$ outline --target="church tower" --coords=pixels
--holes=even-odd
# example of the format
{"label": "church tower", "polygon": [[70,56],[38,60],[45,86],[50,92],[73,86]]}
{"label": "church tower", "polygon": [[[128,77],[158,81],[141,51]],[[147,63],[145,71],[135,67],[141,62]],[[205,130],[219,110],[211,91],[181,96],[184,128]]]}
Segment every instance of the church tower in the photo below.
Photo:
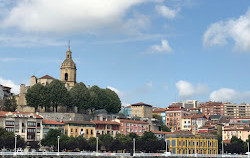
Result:
{"label": "church tower", "polygon": [[66,58],[63,62],[61,66],[61,81],[66,84],[68,85],[66,86],[72,88],[76,83],[76,65],[74,61],[72,59],[72,52],[70,50],[70,43],[68,46],[68,51],[66,53]]}

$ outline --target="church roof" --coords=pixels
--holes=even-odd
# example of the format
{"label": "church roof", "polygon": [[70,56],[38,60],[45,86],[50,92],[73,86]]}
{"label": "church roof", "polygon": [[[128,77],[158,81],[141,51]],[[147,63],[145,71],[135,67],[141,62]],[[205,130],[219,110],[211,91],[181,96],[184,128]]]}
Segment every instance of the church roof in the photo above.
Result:
{"label": "church roof", "polygon": [[73,66],[75,69],[76,65],[75,63],[71,58],[67,58],[63,61],[62,66]]}
{"label": "church roof", "polygon": [[46,75],[40,78],[38,79],[54,79],[54,78],[48,75]]}

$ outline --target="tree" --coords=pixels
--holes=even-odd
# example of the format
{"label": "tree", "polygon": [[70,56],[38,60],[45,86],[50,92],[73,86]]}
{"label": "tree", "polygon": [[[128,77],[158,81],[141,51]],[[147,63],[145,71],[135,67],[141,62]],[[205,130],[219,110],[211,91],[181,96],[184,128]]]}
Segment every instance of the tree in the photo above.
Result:
{"label": "tree", "polygon": [[36,111],[38,107],[42,107],[40,108],[46,107],[46,109],[49,105],[47,91],[47,87],[46,87],[39,83],[38,83],[34,85],[27,90],[26,98],[27,102],[27,105],[35,108]]}
{"label": "tree", "polygon": [[99,139],[104,147],[105,147],[106,151],[110,151],[111,149],[111,144],[113,140],[113,137],[108,134],[104,134],[106,135],[101,135],[100,134]]}
{"label": "tree", "polygon": [[80,151],[81,149],[81,151],[84,150],[88,150],[89,149],[89,145],[86,139],[81,136],[77,136],[79,137],[76,137],[77,145]]}
{"label": "tree", "polygon": [[161,128],[162,131],[167,132],[171,132],[171,130],[163,123],[162,118],[160,115],[154,114],[153,113],[153,118],[158,119],[156,120],[160,120]]}
{"label": "tree", "polygon": [[121,101],[117,94],[112,90],[108,88],[105,89],[105,94],[107,98],[107,103],[105,104],[105,108],[107,112],[116,113],[118,113],[120,111],[121,107]]}
{"label": "tree", "polygon": [[11,98],[5,98],[4,103],[1,109],[1,110],[5,111],[9,111],[14,112],[16,110],[17,106],[16,99],[13,97],[9,97]]}
{"label": "tree", "polygon": [[[9,149],[14,149],[15,145],[15,136],[13,132],[9,132],[2,128],[0,128],[0,139],[1,143],[0,144],[0,148],[4,148],[2,147]],[[17,148],[25,148],[26,146],[24,139],[19,135],[17,135]]]}
{"label": "tree", "polygon": [[58,106],[67,106],[68,103],[69,105],[69,97],[70,97],[69,93],[66,88],[64,84],[59,80],[53,80],[48,86],[47,84],[48,92],[48,98],[51,105],[53,107],[53,111],[56,111],[57,113]]}
{"label": "tree", "polygon": [[122,142],[120,140],[116,139],[112,141],[111,146],[111,151],[116,151],[117,153],[117,150],[122,150],[123,148]]}
{"label": "tree", "polygon": [[87,87],[86,87],[84,83],[80,82],[81,83],[77,83],[70,91],[70,93],[69,91],[73,104],[74,105],[78,107],[78,109],[83,109],[85,110],[89,108],[90,106],[90,94]]}
{"label": "tree", "polygon": [[171,130],[165,125],[161,125],[161,130],[164,132],[171,132]]}
{"label": "tree", "polygon": [[[91,137],[88,139],[89,149],[91,151],[95,151],[96,149],[96,138],[95,137]],[[100,143],[98,143],[98,147],[100,150]]]}
{"label": "tree", "polygon": [[46,136],[41,140],[41,145],[46,146],[52,147],[50,146],[55,146],[57,145],[57,141],[58,137],[59,136],[63,135],[59,129],[50,129]]}
{"label": "tree", "polygon": [[96,109],[104,109],[104,103],[106,99],[104,93],[102,89],[95,85],[93,86],[89,89],[89,90],[91,98],[90,101],[91,107],[95,108]]}
{"label": "tree", "polygon": [[29,142],[29,145],[31,149],[35,149],[37,151],[40,147],[39,141],[33,141]]}
{"label": "tree", "polygon": [[234,135],[231,139],[231,142],[225,146],[225,151],[227,151],[229,153],[244,153],[248,150],[247,149],[245,142],[239,138],[238,138],[235,136]]}

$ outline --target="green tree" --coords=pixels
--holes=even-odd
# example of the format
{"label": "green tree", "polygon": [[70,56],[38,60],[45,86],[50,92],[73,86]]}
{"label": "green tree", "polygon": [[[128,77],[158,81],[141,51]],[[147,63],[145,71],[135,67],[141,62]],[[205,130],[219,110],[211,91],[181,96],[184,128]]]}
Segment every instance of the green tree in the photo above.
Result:
{"label": "green tree", "polygon": [[117,94],[112,90],[108,88],[105,89],[105,94],[107,99],[107,103],[105,103],[105,108],[107,112],[116,113],[118,113],[121,109],[121,101]]}
{"label": "green tree", "polygon": [[[50,129],[49,131],[41,141],[41,145],[46,146],[50,146],[48,147],[54,146],[54,148],[57,144],[57,140],[59,135],[60,136],[63,135],[59,129]],[[61,137],[60,138],[61,140]]]}
{"label": "green tree", "polygon": [[35,108],[36,111],[38,107],[42,107],[40,108],[46,107],[46,109],[49,105],[47,93],[47,88],[41,84],[39,83],[38,83],[34,85],[27,90],[26,99],[27,101],[27,105]]}
{"label": "green tree", "polygon": [[14,112],[16,110],[17,106],[16,99],[13,97],[9,97],[11,98],[6,98],[4,101],[4,103],[1,109],[4,111],[10,111]]}
{"label": "green tree", "polygon": [[101,135],[100,134],[99,139],[104,147],[105,147],[106,151],[110,151],[111,149],[111,145],[113,144],[111,144],[113,140],[113,137],[108,134],[104,134],[106,135]]}
{"label": "green tree", "polygon": [[29,145],[31,149],[35,149],[37,151],[40,147],[39,141],[33,141],[29,142]]}
{"label": "green tree", "polygon": [[[13,132],[9,132],[2,128],[0,128],[0,139],[1,143],[0,144],[0,148],[3,148],[4,147],[8,149],[14,149],[15,145],[15,136]],[[26,144],[23,138],[19,135],[17,135],[17,148],[25,148],[26,146]]]}
{"label": "green tree", "polygon": [[104,100],[106,100],[104,91],[102,90],[104,89],[99,88],[99,87],[95,85],[93,86],[89,89],[90,95],[91,96],[90,101],[91,107],[93,107],[95,109],[104,109],[104,102],[107,102]]}
{"label": "green tree", "polygon": [[[96,149],[96,142],[97,142],[95,137],[91,137],[88,139],[89,149],[91,151],[95,151]],[[101,145],[100,144],[102,143],[98,143],[98,147],[100,150]]]}
{"label": "green tree", "polygon": [[78,107],[78,109],[83,109],[85,110],[89,108],[90,106],[90,94],[87,87],[86,87],[84,83],[80,82],[81,83],[77,83],[70,91],[70,93],[69,91],[73,104],[74,105]]}
{"label": "green tree", "polygon": [[247,151],[247,147],[245,142],[239,138],[238,138],[235,136],[234,135],[231,139],[230,143],[226,145],[225,146],[225,151],[227,151],[229,153],[245,153]]}
{"label": "green tree", "polygon": [[69,100],[70,96],[69,93],[66,88],[64,84],[65,83],[63,83],[59,80],[53,80],[48,86],[47,84],[48,92],[48,99],[50,103],[53,108],[54,109],[52,110],[57,112],[58,106],[67,106],[69,104]]}
{"label": "green tree", "polygon": [[161,126],[161,130],[165,132],[171,132],[171,130],[163,123],[162,118],[160,115],[154,114],[153,113],[153,118],[154,118],[160,121]]}
{"label": "green tree", "polygon": [[78,136],[77,138],[76,136],[77,146],[79,149],[79,150],[83,151],[84,150],[88,150],[89,149],[89,145],[87,140],[81,136]]}

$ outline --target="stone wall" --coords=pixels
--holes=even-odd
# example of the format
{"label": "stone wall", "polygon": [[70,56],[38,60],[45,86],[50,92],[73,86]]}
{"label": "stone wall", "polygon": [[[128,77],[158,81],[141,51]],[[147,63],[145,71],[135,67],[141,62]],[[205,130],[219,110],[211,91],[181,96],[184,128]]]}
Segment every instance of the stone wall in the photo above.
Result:
{"label": "stone wall", "polygon": [[38,113],[45,119],[50,120],[54,120],[59,122],[66,121],[84,121],[82,120],[88,121],[92,119],[92,116],[87,114],[71,113],[63,113],[47,112],[40,112],[42,113]]}

